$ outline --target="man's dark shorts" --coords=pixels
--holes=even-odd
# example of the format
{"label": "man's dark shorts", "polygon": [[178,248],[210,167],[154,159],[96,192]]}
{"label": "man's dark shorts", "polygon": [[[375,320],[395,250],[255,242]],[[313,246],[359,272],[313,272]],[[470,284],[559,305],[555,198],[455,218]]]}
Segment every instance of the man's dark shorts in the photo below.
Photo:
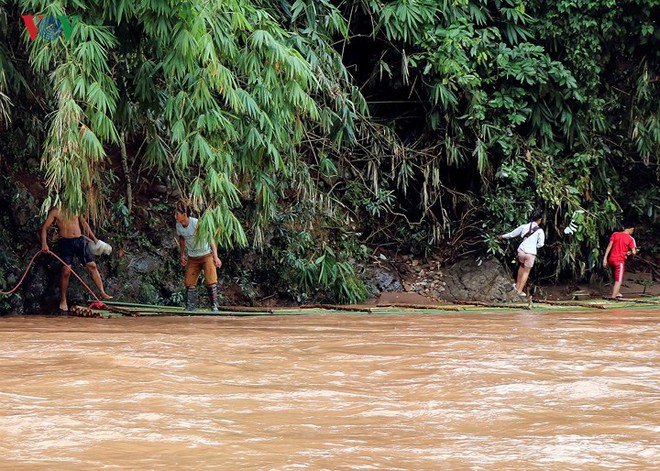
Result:
{"label": "man's dark shorts", "polygon": [[74,257],[75,255],[84,265],[92,261],[93,261],[93,256],[87,249],[87,245],[83,237],[81,236],[77,238],[58,238],[58,251],[61,257],[67,265],[72,265]]}

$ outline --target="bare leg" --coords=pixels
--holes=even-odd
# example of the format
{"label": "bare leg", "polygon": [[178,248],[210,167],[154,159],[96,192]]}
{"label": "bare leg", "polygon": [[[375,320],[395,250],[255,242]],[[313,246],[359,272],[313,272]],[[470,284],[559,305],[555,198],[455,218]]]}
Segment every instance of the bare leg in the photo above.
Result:
{"label": "bare leg", "polygon": [[87,262],[86,266],[92,278],[95,283],[101,294],[101,299],[112,299],[112,297],[106,293],[104,289],[102,280],[96,264],[95,262]]}
{"label": "bare leg", "polygon": [[518,294],[524,293],[524,289],[526,285],[531,269],[531,267],[525,267],[521,265],[519,268],[517,278],[516,287],[518,291]]}
{"label": "bare leg", "polygon": [[[611,266],[614,277],[615,282],[613,286],[611,297],[612,299],[616,299],[616,298],[621,296],[619,293],[622,285],[625,269],[623,265],[617,266]],[[618,276],[618,280],[617,277],[617,271],[619,271]]]}
{"label": "bare leg", "polygon": [[60,285],[61,293],[61,298],[59,306],[59,309],[63,311],[68,311],[67,294],[68,287],[70,280],[71,270],[70,266],[63,266],[61,273]]}

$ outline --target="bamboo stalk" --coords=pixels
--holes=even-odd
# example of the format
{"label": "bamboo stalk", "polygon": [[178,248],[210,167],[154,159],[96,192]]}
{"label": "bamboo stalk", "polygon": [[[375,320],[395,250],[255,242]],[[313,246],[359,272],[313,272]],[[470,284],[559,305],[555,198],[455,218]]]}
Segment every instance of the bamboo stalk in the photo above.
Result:
{"label": "bamboo stalk", "polygon": [[273,314],[275,313],[275,310],[271,308],[265,308],[245,306],[219,306],[219,311],[234,312],[263,312]]}
{"label": "bamboo stalk", "polygon": [[379,304],[375,306],[375,309],[381,308],[392,307],[404,308],[426,310],[439,310],[458,311],[462,311],[461,307],[442,305],[431,305],[419,304],[397,303],[389,303],[385,304]]}
{"label": "bamboo stalk", "polygon": [[[156,307],[152,309],[146,308],[139,308],[132,312],[139,313],[165,313],[173,315],[184,315],[188,316],[198,314],[202,315],[213,314],[214,312],[207,309],[201,309],[193,311],[187,311],[180,309],[172,310],[174,309],[160,309]],[[263,313],[274,314],[274,310],[270,308],[249,307],[237,306],[219,306],[219,310],[218,313],[229,312]]]}
{"label": "bamboo stalk", "polygon": [[[183,307],[175,306],[163,306],[143,304],[111,301],[105,303],[109,306],[128,309],[129,310],[153,311],[172,312],[185,312]],[[219,306],[220,311],[252,312],[268,312],[270,313],[274,312],[272,308],[267,308],[255,306]]]}
{"label": "bamboo stalk", "polygon": [[153,308],[155,307],[168,309],[175,310],[182,310],[183,308],[179,306],[163,306],[146,304],[134,303],[118,301],[105,301],[104,304],[109,305],[116,306],[139,307]]}
{"label": "bamboo stalk", "polygon": [[302,305],[298,308],[303,309],[323,309],[343,311],[366,312],[370,313],[372,312],[371,308],[364,307],[364,308],[357,307],[351,306],[347,306],[328,304],[314,304],[310,305]]}
{"label": "bamboo stalk", "polygon": [[645,304],[654,305],[660,305],[660,300],[650,300],[652,299],[646,300],[639,299],[623,298],[612,299],[610,298],[604,298],[611,301],[627,303]]}
{"label": "bamboo stalk", "polygon": [[587,302],[565,301],[540,300],[536,300],[537,303],[553,305],[565,306],[574,307],[583,307],[599,309],[607,309],[606,305]]}
{"label": "bamboo stalk", "polygon": [[128,159],[126,147],[125,142],[126,137],[126,133],[122,133],[120,137],[120,152],[121,158],[122,168],[126,181],[126,186],[127,208],[130,214],[132,213],[133,203],[133,195],[131,177],[128,163]]}
{"label": "bamboo stalk", "polygon": [[103,318],[102,317],[101,313],[82,306],[76,306],[71,307],[69,311],[78,317]]}
{"label": "bamboo stalk", "polygon": [[520,309],[529,309],[530,307],[528,303],[523,304],[503,303],[493,303],[478,301],[455,301],[454,304],[459,305],[471,305],[484,307],[497,308]]}

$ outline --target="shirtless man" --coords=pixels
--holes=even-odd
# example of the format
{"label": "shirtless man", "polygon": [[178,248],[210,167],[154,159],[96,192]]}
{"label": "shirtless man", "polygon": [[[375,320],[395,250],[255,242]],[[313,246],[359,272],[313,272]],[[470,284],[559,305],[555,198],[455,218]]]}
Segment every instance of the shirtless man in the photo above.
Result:
{"label": "shirtless man", "polygon": [[105,292],[100,274],[91,254],[87,250],[81,227],[86,235],[95,242],[98,240],[93,233],[89,225],[85,219],[76,215],[70,216],[56,208],[52,208],[49,212],[46,220],[41,230],[42,252],[50,253],[47,241],[47,230],[54,222],[57,226],[59,231],[58,248],[59,255],[67,265],[62,267],[60,284],[61,290],[61,299],[59,307],[61,311],[68,311],[67,293],[74,256],[77,256],[80,261],[85,264],[93,280],[100,291],[102,300],[113,298]]}

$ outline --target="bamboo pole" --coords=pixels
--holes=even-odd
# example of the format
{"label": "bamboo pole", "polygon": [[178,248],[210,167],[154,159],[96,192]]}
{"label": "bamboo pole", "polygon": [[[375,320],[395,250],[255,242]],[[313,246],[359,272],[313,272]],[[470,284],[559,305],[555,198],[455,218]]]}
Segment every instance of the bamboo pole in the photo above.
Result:
{"label": "bamboo pole", "polygon": [[529,309],[530,307],[529,303],[522,304],[504,303],[493,303],[478,301],[455,301],[454,304],[459,305],[471,305],[484,307],[495,308],[520,309]]}
{"label": "bamboo pole", "polygon": [[575,307],[584,307],[598,309],[607,309],[606,305],[600,304],[587,302],[571,301],[563,301],[541,300],[536,300],[537,303],[553,305]]}
{"label": "bamboo pole", "polygon": [[120,145],[120,152],[121,158],[122,168],[126,181],[126,186],[127,208],[130,214],[132,213],[133,205],[133,195],[131,178],[125,141],[126,139],[126,134],[127,133],[123,132],[120,137],[119,143]]}
{"label": "bamboo pole", "polygon": [[276,312],[275,309],[269,308],[265,308],[245,306],[219,306],[219,311],[232,312],[263,312],[273,314]]}
{"label": "bamboo pole", "polygon": [[439,305],[412,304],[402,303],[387,303],[385,304],[380,304],[376,305],[373,309],[393,307],[414,309],[427,310],[439,310],[456,311],[460,311],[464,310],[457,306]]}
{"label": "bamboo pole", "polygon": [[363,307],[346,306],[329,304],[312,304],[310,305],[302,305],[298,308],[303,309],[322,309],[342,311],[363,312],[371,313],[373,308]]}
{"label": "bamboo pole", "polygon": [[[179,306],[163,306],[121,302],[111,301],[113,302],[105,302],[108,306],[119,310],[126,310],[132,312],[136,312],[140,311],[147,312],[152,312],[156,311],[161,312],[188,312]],[[271,313],[274,312],[272,308],[257,307],[251,306],[219,306],[219,311],[242,312],[267,312]]]}
{"label": "bamboo pole", "polygon": [[626,303],[646,304],[649,305],[660,305],[660,300],[650,300],[652,299],[646,300],[641,299],[621,298],[614,299],[608,298],[604,298],[612,301]]}

